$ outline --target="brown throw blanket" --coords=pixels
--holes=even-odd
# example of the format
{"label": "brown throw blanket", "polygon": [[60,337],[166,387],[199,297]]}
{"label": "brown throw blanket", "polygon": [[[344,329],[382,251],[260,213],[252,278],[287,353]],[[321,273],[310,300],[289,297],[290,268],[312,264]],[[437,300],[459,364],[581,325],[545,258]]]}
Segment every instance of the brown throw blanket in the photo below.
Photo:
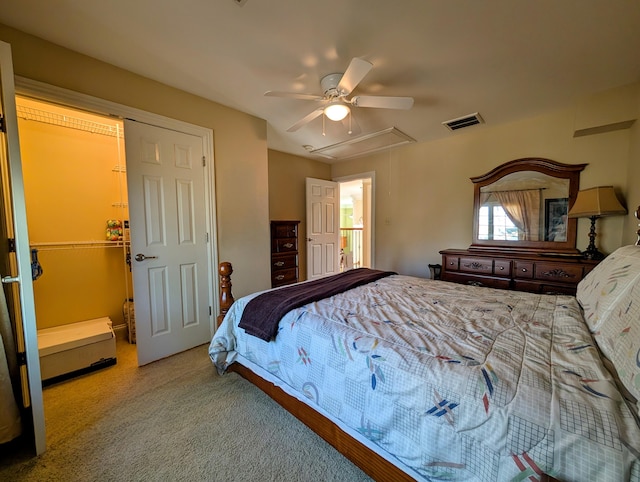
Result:
{"label": "brown throw blanket", "polygon": [[366,268],[359,268],[335,275],[266,292],[250,300],[244,309],[239,326],[244,329],[246,333],[267,341],[275,338],[279,322],[286,313],[305,304],[325,298],[397,273],[386,271],[374,270]]}

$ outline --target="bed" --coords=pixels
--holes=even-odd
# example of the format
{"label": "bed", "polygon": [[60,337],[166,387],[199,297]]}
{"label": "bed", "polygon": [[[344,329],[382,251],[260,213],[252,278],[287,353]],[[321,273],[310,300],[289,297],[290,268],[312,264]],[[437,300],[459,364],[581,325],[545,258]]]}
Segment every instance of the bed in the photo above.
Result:
{"label": "bed", "polygon": [[387,273],[374,280],[325,298],[296,305],[276,321],[274,335],[254,336],[242,313],[263,305],[275,291],[278,300],[286,299],[287,290],[305,283],[249,295],[234,302],[230,292],[231,265],[220,266],[226,313],[211,342],[208,353],[219,372],[236,371],[260,387],[329,442],[376,480],[458,480],[481,481],[509,480],[640,481],[640,429],[637,400],[640,396],[640,245],[621,246],[594,269],[578,286],[577,296],[545,295],[470,286]]}

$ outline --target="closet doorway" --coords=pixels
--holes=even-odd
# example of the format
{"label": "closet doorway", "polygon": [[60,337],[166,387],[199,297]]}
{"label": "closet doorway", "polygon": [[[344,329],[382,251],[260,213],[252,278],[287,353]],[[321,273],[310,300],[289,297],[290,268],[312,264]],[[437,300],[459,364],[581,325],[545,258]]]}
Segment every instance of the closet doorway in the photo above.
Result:
{"label": "closet doorway", "polygon": [[37,325],[38,329],[51,328],[75,322],[109,317],[118,338],[133,341],[134,331],[130,330],[124,308],[128,309],[133,298],[128,231],[128,209],[123,124],[118,118],[100,116],[17,95],[16,99],[29,237],[33,256],[42,270],[33,282]]}
{"label": "closet doorway", "polygon": [[[40,92],[48,99],[65,99],[65,105],[36,101],[62,117],[51,123],[25,119],[19,107],[19,120],[53,128],[68,127],[55,125],[60,120],[83,125],[87,119],[93,122],[90,128],[70,129],[106,143],[111,131],[119,132],[110,148],[116,156],[104,162],[99,174],[84,173],[77,184],[81,193],[80,199],[71,199],[72,189],[63,180],[76,174],[66,162],[61,164],[65,176],[55,179],[50,171],[46,181],[55,185],[44,202],[58,207],[46,216],[47,234],[56,233],[55,241],[44,241],[29,230],[33,247],[66,249],[70,244],[74,252],[86,245],[103,252],[102,263],[120,253],[122,261],[108,265],[114,269],[90,271],[97,285],[86,290],[88,300],[103,296],[103,291],[115,292],[118,302],[103,303],[100,317],[109,316],[117,333],[131,335],[132,319],[126,320],[125,305],[131,297],[136,301],[135,337],[137,342],[138,365],[142,365],[210,341],[218,308],[218,286],[213,269],[217,264],[215,188],[212,131],[196,126],[135,109],[25,80],[23,90],[34,94],[18,96],[20,103],[33,102]],[[71,279],[81,290],[87,286],[87,280],[80,281],[67,271],[56,285],[58,289]],[[45,166],[53,152],[46,137],[40,139],[39,148],[45,151],[40,162]],[[45,328],[50,322],[41,320],[39,297],[40,287],[35,286],[37,329]],[[24,146],[22,150],[26,184],[30,185],[28,148]],[[98,196],[100,207],[88,209],[89,201],[107,186],[112,188]],[[95,318],[84,314],[62,319],[67,323]],[[26,187],[27,219],[30,224],[31,191]],[[130,242],[126,234],[126,222],[130,214],[132,220]],[[93,114],[83,110],[89,105],[94,112],[110,112],[114,115]],[[86,163],[101,156],[80,154]],[[45,259],[38,253],[43,270],[42,280],[46,275]],[[67,203],[70,207],[66,212],[58,206]],[[105,123],[109,129],[106,134],[100,131]],[[129,210],[127,198],[135,199]],[[80,227],[70,235],[71,227]],[[113,237],[114,221],[117,234]]]}

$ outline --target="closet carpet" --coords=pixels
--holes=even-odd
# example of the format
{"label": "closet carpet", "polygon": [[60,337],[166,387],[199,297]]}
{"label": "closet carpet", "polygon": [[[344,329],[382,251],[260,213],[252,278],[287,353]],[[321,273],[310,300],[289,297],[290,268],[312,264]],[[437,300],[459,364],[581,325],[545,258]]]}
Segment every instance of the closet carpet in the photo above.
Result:
{"label": "closet carpet", "polygon": [[370,481],[366,475],[305,426],[259,390],[236,374],[218,376],[208,357],[205,345],[142,367],[136,365],[135,346],[119,340],[117,347],[118,363],[114,366],[45,388],[44,393],[47,451],[39,457],[0,457],[0,480],[15,481],[354,481]]}

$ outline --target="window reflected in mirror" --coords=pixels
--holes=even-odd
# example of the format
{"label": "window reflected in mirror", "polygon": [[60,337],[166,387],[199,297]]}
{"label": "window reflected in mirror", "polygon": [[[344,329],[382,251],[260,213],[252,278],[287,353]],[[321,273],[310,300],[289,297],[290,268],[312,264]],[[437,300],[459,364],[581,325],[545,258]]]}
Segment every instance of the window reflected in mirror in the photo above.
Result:
{"label": "window reflected in mirror", "polygon": [[517,241],[523,238],[523,233],[511,220],[506,213],[501,205],[497,204],[492,204],[487,202],[480,208],[479,215],[479,226],[478,237],[482,240],[492,240]]}

